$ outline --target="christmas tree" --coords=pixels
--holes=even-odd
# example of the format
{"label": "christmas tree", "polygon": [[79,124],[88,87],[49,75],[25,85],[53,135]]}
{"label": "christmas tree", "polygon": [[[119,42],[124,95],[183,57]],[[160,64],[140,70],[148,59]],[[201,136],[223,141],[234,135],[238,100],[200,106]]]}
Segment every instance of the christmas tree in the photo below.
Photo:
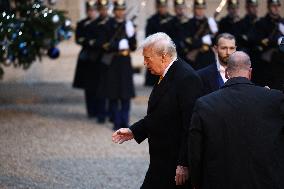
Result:
{"label": "christmas tree", "polygon": [[60,41],[65,40],[70,38],[72,34],[71,22],[65,15],[64,11],[53,9],[52,6],[56,1],[50,0],[46,3],[42,0],[0,0],[0,77],[2,77],[4,73],[4,66],[10,66],[19,67],[27,70],[36,59],[41,60],[42,55],[47,55],[51,58],[57,58],[60,52],[56,47]]}

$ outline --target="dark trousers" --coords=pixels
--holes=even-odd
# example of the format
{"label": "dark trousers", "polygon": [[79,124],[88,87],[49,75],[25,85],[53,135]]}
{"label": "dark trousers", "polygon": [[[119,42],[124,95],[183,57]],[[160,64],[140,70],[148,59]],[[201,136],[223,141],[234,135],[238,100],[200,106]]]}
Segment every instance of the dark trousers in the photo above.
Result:
{"label": "dark trousers", "polygon": [[127,128],[129,125],[129,117],[130,103],[130,99],[113,99],[109,101],[109,104],[110,112],[112,116],[114,125],[113,129],[116,130],[120,128]]}
{"label": "dark trousers", "polygon": [[104,98],[99,98],[97,97],[95,92],[91,90],[86,89],[85,92],[85,96],[86,106],[87,114],[89,118],[95,118],[95,116],[98,120],[98,122],[103,122],[105,121],[106,113],[106,99]]}

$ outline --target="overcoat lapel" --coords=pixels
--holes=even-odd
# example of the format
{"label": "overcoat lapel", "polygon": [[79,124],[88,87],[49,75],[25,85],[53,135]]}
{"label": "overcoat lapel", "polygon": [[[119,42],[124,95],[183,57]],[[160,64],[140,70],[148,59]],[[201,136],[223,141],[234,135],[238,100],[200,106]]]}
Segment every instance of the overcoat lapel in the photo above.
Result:
{"label": "overcoat lapel", "polygon": [[153,89],[149,98],[148,107],[147,113],[149,113],[155,108],[159,101],[167,91],[171,85],[171,84],[173,81],[173,77],[175,70],[175,69],[177,65],[177,61],[175,61],[170,68],[165,76],[160,83],[161,84],[155,84],[154,88]]}
{"label": "overcoat lapel", "polygon": [[208,74],[209,84],[210,82],[210,87],[213,89],[218,89],[220,87],[219,84],[218,80],[219,76],[218,74],[219,74],[218,70],[217,69],[217,65],[215,64],[211,66],[214,66],[214,69],[212,69],[210,74]]}

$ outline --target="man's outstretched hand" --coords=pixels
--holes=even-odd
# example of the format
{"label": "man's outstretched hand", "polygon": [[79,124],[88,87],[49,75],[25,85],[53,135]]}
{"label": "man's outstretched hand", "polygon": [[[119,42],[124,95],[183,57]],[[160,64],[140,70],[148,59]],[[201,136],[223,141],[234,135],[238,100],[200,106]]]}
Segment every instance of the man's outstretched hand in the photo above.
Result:
{"label": "man's outstretched hand", "polygon": [[113,133],[112,137],[112,141],[116,143],[122,144],[123,142],[133,139],[134,136],[133,135],[132,131],[128,128],[122,128],[118,130]]}

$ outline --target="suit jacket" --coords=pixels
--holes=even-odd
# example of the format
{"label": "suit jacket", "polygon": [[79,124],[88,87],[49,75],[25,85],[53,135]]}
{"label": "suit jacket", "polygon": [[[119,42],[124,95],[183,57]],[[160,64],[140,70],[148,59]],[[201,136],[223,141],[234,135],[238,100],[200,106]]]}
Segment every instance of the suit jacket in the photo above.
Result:
{"label": "suit jacket", "polygon": [[223,81],[221,76],[217,69],[217,66],[215,62],[213,63],[212,63],[208,66],[202,69],[198,70],[198,72],[197,72],[202,81],[203,85],[203,94],[205,95],[217,90],[223,85]]}
{"label": "suit jacket", "polygon": [[159,85],[155,85],[148,101],[148,106],[147,115],[141,120],[132,125],[130,128],[134,135],[134,139],[139,143],[148,138],[150,159],[150,164],[143,184],[141,188],[146,189],[172,189],[176,188],[175,183],[175,172],[177,165],[182,165],[187,166],[187,143],[186,143],[191,114],[195,101],[201,94],[201,82],[198,76],[192,68],[188,64],[183,61],[178,59],[172,65]]}
{"label": "suit jacket", "polygon": [[197,100],[191,122],[191,127],[189,133],[189,146],[190,162],[192,181],[196,188],[207,189],[265,189],[270,188],[277,189],[284,188],[284,123],[283,114],[284,96],[282,92],[277,90],[271,90],[261,87],[256,86],[245,78],[240,77],[229,79],[221,89],[208,95],[202,97]]}

